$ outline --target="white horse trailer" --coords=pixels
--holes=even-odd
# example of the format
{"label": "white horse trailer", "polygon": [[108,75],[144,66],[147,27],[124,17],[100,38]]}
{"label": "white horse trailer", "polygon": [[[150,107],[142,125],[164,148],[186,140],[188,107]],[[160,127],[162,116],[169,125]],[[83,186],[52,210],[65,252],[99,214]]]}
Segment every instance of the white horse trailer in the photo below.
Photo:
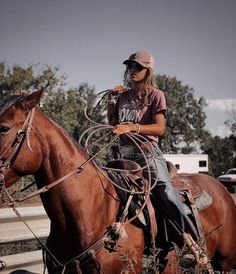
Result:
{"label": "white horse trailer", "polygon": [[178,173],[207,173],[208,171],[208,155],[206,154],[164,154],[164,158],[168,161],[174,164],[178,171]]}

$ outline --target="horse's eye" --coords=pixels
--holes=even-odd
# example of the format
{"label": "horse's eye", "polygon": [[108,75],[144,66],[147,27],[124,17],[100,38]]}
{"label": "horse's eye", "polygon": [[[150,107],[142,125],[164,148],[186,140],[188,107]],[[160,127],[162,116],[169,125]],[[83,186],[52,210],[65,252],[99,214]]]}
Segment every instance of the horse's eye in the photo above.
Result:
{"label": "horse's eye", "polygon": [[0,134],[4,134],[8,132],[10,129],[10,127],[5,125],[0,125]]}

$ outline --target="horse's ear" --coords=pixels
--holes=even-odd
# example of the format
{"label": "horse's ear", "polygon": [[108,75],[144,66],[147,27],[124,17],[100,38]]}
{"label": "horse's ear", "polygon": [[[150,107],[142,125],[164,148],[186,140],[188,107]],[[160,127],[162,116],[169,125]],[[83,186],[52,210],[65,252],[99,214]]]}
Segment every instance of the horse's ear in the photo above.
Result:
{"label": "horse's ear", "polygon": [[36,91],[29,95],[25,98],[17,103],[17,106],[23,109],[28,110],[32,109],[32,108],[36,107],[40,100],[43,93],[45,89],[46,88],[41,88],[41,89]]}

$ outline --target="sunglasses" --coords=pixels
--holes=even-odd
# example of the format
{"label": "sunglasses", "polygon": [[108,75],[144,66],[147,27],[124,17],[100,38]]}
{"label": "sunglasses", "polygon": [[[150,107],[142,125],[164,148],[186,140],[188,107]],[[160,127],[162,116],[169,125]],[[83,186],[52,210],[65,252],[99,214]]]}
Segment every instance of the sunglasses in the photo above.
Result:
{"label": "sunglasses", "polygon": [[140,72],[141,71],[146,68],[144,67],[138,63],[134,62],[131,62],[127,64],[127,69],[131,69],[131,70]]}

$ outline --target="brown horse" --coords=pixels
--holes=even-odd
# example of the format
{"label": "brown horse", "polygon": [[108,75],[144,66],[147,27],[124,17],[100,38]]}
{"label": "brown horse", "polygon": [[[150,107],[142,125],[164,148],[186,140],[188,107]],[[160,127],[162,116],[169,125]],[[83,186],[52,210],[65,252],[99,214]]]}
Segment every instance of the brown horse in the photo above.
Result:
{"label": "brown horse", "polygon": [[[50,274],[62,273],[63,269],[67,273],[75,274],[82,273],[102,273],[106,274],[135,273],[141,273],[144,244],[144,238],[142,229],[128,223],[124,227],[127,237],[118,238],[114,226],[117,219],[120,202],[114,188],[102,172],[98,170],[79,146],[73,142],[66,132],[52,121],[38,109],[34,109],[39,102],[43,91],[39,90],[26,97],[18,96],[11,96],[0,103],[0,171],[4,176],[5,186],[9,187],[21,177],[30,174],[34,175],[44,207],[51,221],[51,227],[50,234],[47,240],[46,263]],[[213,178],[205,175],[188,175],[188,180],[195,184],[201,185],[213,198],[212,205],[201,212],[200,216],[206,237],[209,257],[216,268],[220,270],[229,270],[236,261],[236,208],[231,197],[224,187]],[[166,273],[176,273],[175,265],[166,269]]]}

